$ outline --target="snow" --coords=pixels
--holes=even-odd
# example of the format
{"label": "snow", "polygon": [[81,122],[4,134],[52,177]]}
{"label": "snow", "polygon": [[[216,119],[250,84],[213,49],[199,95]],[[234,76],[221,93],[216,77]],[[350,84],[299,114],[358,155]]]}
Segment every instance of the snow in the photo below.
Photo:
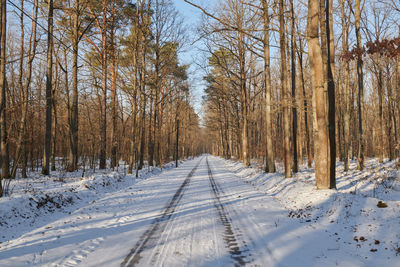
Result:
{"label": "snow", "polygon": [[[293,178],[284,178],[282,173],[272,174],[266,174],[256,168],[245,168],[241,163],[230,161],[225,165],[229,169],[242,179],[246,183],[250,184],[257,190],[273,198],[289,211],[288,216],[312,229],[312,234],[320,233],[325,235],[326,240],[321,240],[318,245],[326,248],[320,260],[325,259],[324,265],[337,264],[343,266],[400,266],[400,206],[400,180],[396,166],[396,162],[390,162],[378,163],[376,159],[369,159],[366,163],[366,168],[362,172],[356,169],[357,162],[352,160],[349,171],[343,172],[343,163],[338,163],[337,171],[337,190],[316,190],[315,183],[315,178],[313,170],[302,166],[300,172],[295,174]],[[376,206],[380,200],[389,206],[383,209]],[[301,238],[307,238],[304,231]],[[332,245],[327,245],[333,240]]]}
{"label": "snow", "polygon": [[[50,178],[36,175],[32,178],[13,181],[13,194],[0,200],[0,266],[122,266],[133,264],[140,266],[230,266],[243,264],[253,266],[400,266],[400,179],[394,162],[378,163],[374,158],[366,161],[366,171],[356,171],[356,162],[352,162],[348,172],[344,172],[341,163],[337,168],[337,190],[316,190],[314,172],[304,166],[293,178],[284,178],[281,167],[276,174],[266,174],[257,168],[247,168],[241,163],[205,155],[185,162],[178,168],[171,168],[172,164],[162,171],[156,168],[150,171],[144,170],[138,180],[130,175],[124,175],[124,170],[90,173],[82,178],[79,172],[67,174],[55,172]],[[386,208],[376,207],[379,200],[387,204]]]}

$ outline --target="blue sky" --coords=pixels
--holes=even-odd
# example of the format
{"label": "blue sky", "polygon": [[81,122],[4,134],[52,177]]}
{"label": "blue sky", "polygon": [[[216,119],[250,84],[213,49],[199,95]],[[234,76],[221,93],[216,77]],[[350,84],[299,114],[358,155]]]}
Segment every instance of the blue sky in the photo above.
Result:
{"label": "blue sky", "polygon": [[[191,68],[189,70],[189,75],[191,82],[193,99],[195,108],[197,113],[201,113],[201,101],[203,93],[204,87],[202,80],[202,77],[206,74],[194,65],[196,65],[193,61],[193,59],[200,51],[196,48],[201,44],[197,42],[194,46],[189,44],[184,48],[185,52],[180,55],[180,59],[182,64],[191,64]],[[193,7],[182,0],[173,0],[175,6],[180,14],[184,16],[184,22],[188,30],[188,33],[192,38],[194,34],[193,32],[198,25],[201,17],[201,11]],[[203,7],[205,3],[211,2],[208,0],[198,0],[194,3],[200,3]]]}
{"label": "blue sky", "polygon": [[190,13],[188,12],[193,13],[193,11],[194,11],[192,7],[190,7],[190,5],[186,3],[182,0],[173,0],[174,3],[176,7],[182,14],[188,13]]}

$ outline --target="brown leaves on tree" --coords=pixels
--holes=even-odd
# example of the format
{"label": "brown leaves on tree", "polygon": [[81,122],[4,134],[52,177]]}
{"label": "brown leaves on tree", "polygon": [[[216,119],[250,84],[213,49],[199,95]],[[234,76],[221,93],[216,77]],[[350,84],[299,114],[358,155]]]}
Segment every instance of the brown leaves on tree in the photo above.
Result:
{"label": "brown leaves on tree", "polygon": [[367,53],[370,54],[374,54],[378,53],[382,56],[385,56],[389,58],[395,58],[399,56],[400,54],[400,37],[391,40],[385,39],[381,41],[377,40],[374,42],[367,42],[366,46],[367,48]]}
{"label": "brown leaves on tree", "polygon": [[387,39],[371,41],[367,42],[366,45],[360,48],[354,47],[352,50],[344,52],[341,57],[346,62],[354,60],[358,58],[362,58],[367,55],[379,54],[380,56],[384,56],[388,58],[396,58],[400,56],[400,37],[392,39]]}
{"label": "brown leaves on tree", "polygon": [[360,48],[354,47],[353,49],[349,51],[345,51],[342,55],[341,58],[346,62],[354,60],[358,58],[362,58],[365,54],[366,50],[365,47]]}

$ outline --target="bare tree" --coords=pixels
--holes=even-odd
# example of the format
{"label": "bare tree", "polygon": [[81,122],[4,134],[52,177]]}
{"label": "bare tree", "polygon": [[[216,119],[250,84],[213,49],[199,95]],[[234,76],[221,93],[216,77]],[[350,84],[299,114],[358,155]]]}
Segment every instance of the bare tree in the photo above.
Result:
{"label": "bare tree", "polygon": [[264,24],[264,71],[265,79],[264,77],[265,87],[265,103],[266,135],[265,139],[266,141],[266,164],[265,171],[271,173],[276,172],[275,165],[275,160],[273,148],[272,131],[272,126],[271,111],[272,103],[271,99],[272,91],[271,79],[270,60],[270,23],[269,6],[267,0],[262,0],[262,5]]}
{"label": "bare tree", "polygon": [[[328,117],[327,96],[325,92],[325,75],[323,58],[321,46],[319,42],[319,19],[322,14],[320,13],[318,0],[308,0],[308,13],[307,32],[312,83],[313,91],[314,127],[315,155],[315,172],[317,188],[320,189],[325,189],[330,188],[329,163],[330,154],[329,149]],[[323,28],[325,25],[321,25]]]}
{"label": "bare tree", "polygon": [[291,47],[291,76],[292,98],[292,140],[293,160],[293,164],[292,169],[294,173],[297,173],[299,168],[298,163],[297,131],[298,125],[297,119],[296,98],[296,68],[295,49],[296,51],[295,44],[295,24],[294,3],[293,5],[294,0],[290,1],[291,25],[291,41],[290,39]]}
{"label": "bare tree", "polygon": [[[343,80],[344,88],[344,170],[347,171],[349,170],[349,164],[350,136],[350,80],[349,76],[350,74],[350,66],[349,61],[344,61],[345,66],[344,71],[344,82]],[[347,15],[346,16],[345,2],[344,0],[340,0],[342,32],[342,48],[343,52],[347,52],[349,49],[349,19]]]}
{"label": "bare tree", "polygon": [[[6,42],[7,30],[6,26],[7,22],[6,18],[7,14],[6,7],[6,0],[2,0],[0,8],[1,15],[0,48],[0,90],[1,88],[0,97],[0,128],[1,142],[0,146],[1,152],[1,171],[2,169],[1,178],[3,179],[9,177],[9,162],[8,141],[6,109],[6,66]],[[4,195],[0,180],[0,196]]]}
{"label": "bare tree", "polygon": [[290,136],[289,106],[289,100],[291,97],[287,87],[287,71],[286,48],[286,36],[285,32],[284,7],[284,0],[279,0],[279,24],[280,46],[280,60],[281,72],[280,76],[282,96],[283,100],[283,124],[284,146],[284,153],[285,175],[286,178],[292,177],[291,165],[291,161]]}
{"label": "bare tree", "polygon": [[[358,90],[358,131],[359,137],[358,144],[359,142],[358,155],[358,166],[359,170],[364,170],[364,154],[365,146],[364,142],[363,121],[364,97],[364,86],[363,65],[363,61],[360,55],[357,59],[357,68]],[[361,30],[360,26],[361,16],[361,0],[355,0],[355,14],[354,12],[355,22],[356,44],[358,50],[361,50],[362,45],[361,42]]]}
{"label": "bare tree", "polygon": [[45,121],[46,128],[44,144],[45,148],[44,147],[44,152],[42,168],[42,174],[46,175],[50,174],[49,166],[50,160],[50,154],[52,131],[52,108],[53,104],[52,89],[53,64],[53,10],[54,12],[53,4],[53,0],[49,0],[48,5],[48,11],[47,48],[48,46],[47,53],[47,61],[46,84],[46,123]]}

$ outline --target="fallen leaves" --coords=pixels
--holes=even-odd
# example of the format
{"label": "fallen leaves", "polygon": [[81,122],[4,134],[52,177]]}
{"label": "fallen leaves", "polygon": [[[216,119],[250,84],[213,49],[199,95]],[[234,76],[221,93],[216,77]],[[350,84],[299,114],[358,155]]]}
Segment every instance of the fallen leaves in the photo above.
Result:
{"label": "fallen leaves", "polygon": [[356,236],[354,236],[353,240],[357,242],[361,241],[364,242],[368,240],[368,238],[367,240],[364,236],[360,236],[359,238]]}
{"label": "fallen leaves", "polygon": [[382,201],[378,201],[377,207],[380,208],[387,208],[388,207],[387,203],[386,203]]}

